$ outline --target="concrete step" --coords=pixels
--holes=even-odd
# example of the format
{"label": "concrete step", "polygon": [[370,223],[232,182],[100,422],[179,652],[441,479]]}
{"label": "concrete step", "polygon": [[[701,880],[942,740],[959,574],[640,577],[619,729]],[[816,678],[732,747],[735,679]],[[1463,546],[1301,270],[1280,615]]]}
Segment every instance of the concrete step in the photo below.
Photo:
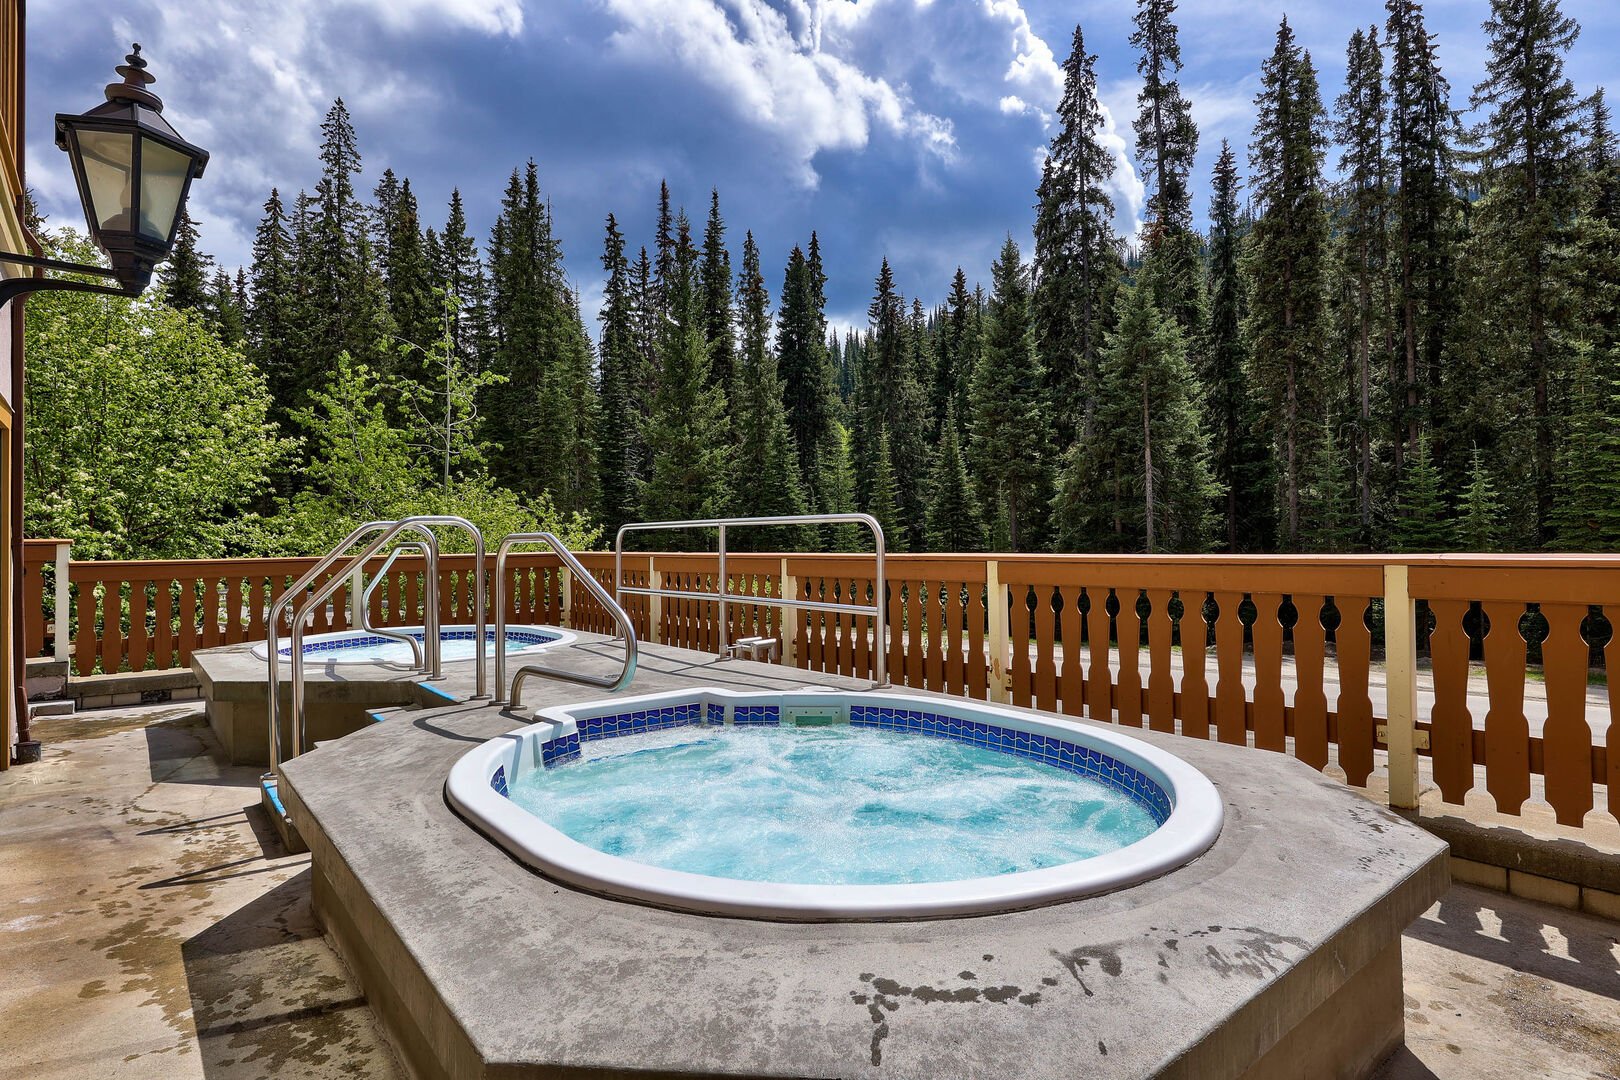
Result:
{"label": "concrete step", "polygon": [[72,715],[75,710],[75,702],[69,698],[59,700],[31,701],[28,706],[28,715],[31,720],[48,716],[65,716]]}
{"label": "concrete step", "polygon": [[69,662],[47,657],[29,658],[26,662],[26,688],[29,701],[47,701],[56,700],[66,696],[69,677]]}

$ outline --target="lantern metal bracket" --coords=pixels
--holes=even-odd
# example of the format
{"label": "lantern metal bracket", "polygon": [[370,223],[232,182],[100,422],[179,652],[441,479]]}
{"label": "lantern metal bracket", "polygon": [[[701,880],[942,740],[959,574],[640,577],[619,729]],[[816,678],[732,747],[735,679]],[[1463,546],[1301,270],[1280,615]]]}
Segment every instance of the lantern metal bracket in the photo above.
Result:
{"label": "lantern metal bracket", "polygon": [[[44,290],[73,291],[127,297],[138,295],[140,290],[131,291],[123,285],[116,287],[80,281],[32,277],[0,278],[0,309],[17,296]],[[0,251],[0,261],[62,272],[117,278],[118,272],[106,268]]]}

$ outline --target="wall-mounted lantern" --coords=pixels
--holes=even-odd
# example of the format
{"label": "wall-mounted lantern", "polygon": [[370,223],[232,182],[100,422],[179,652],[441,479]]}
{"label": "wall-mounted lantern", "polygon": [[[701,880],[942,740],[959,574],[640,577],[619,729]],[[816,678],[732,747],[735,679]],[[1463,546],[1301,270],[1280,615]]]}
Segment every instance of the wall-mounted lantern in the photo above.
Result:
{"label": "wall-mounted lantern", "polygon": [[201,176],[209,157],[207,151],[185,141],[162,116],[162,101],[147,88],[154,81],[137,44],[116,71],[124,80],[105,87],[106,102],[81,115],[57,114],[55,144],[69,155],[92,240],[108,255],[112,270],[0,251],[0,260],[58,271],[116,278],[117,287],[46,278],[0,279],[0,305],[23,293],[56,288],[136,297],[148,286],[156,265],[169,255],[192,180]]}

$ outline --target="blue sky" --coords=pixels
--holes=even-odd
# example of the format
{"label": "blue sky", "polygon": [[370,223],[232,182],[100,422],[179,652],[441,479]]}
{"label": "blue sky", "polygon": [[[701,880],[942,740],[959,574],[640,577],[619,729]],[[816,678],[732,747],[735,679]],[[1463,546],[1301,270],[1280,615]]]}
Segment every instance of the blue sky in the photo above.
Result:
{"label": "blue sky", "polygon": [[[1075,23],[1096,55],[1103,99],[1117,127],[1119,227],[1129,231],[1142,204],[1129,144],[1137,81],[1128,40],[1133,5],[1125,0],[192,0],[35,0],[29,11],[28,179],[55,223],[82,221],[64,158],[51,144],[51,114],[90,108],[131,40],[141,41],[174,124],[214,156],[191,201],[208,249],[229,267],[245,261],[262,204],[273,184],[288,196],[315,181],[319,121],[332,98],[342,95],[356,119],[368,193],[385,166],[412,180],[428,224],[442,223],[450,188],[460,186],[479,236],[486,236],[508,173],[532,155],[552,200],[569,270],[592,316],[599,297],[602,224],[612,210],[636,245],[649,243],[660,177],[699,222],[717,186],[736,261],[745,228],[759,239],[773,296],[789,249],[819,229],[829,273],[829,314],[837,324],[862,323],[879,261],[887,254],[905,293],[938,302],[957,264],[981,281],[1008,230],[1028,252],[1034,186]],[[1247,145],[1260,66],[1285,11],[1318,64],[1328,101],[1340,91],[1345,43],[1354,26],[1384,21],[1382,0],[1181,0],[1183,81],[1202,133],[1194,202],[1205,211],[1210,166],[1222,137]],[[1483,70],[1486,0],[1430,0],[1426,8],[1459,109]],[[1563,0],[1584,29],[1567,69],[1584,95],[1612,73],[1620,40],[1620,5],[1611,0]]]}

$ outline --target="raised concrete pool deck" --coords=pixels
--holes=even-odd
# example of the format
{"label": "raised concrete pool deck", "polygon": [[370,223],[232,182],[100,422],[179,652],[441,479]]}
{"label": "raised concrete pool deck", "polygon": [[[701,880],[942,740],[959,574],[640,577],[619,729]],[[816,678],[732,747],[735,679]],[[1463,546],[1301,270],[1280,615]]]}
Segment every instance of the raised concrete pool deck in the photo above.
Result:
{"label": "raised concrete pool deck", "polygon": [[[286,763],[283,796],[314,857],[316,908],[407,1058],[429,1075],[665,1075],[835,1077],[1093,1077],[1286,1075],[1301,1052],[1333,1046],[1348,1075],[1362,1075],[1400,1040],[1399,934],[1446,889],[1445,845],[1391,813],[1285,756],[1132,730],[1202,769],[1222,791],[1227,815],[1222,836],[1205,856],[1168,876],[1114,894],[1005,915],[906,923],[786,924],[696,916],[614,901],[559,886],[521,866],[447,808],[442,783],[465,750],[527,722],[478,702],[402,714]],[[856,681],[644,645],[635,693],[695,686],[865,688]],[[616,646],[586,641],[547,657],[602,674],[616,665]],[[530,682],[530,705],[600,699],[602,690],[555,679]],[[1340,1048],[1332,1040],[1354,1028],[1358,1039]]]}
{"label": "raised concrete pool deck", "polygon": [[[110,709],[37,721],[45,758],[0,775],[0,941],[6,948],[8,978],[0,981],[0,1080],[77,1080],[88,1075],[134,1080],[253,1080],[398,1076],[372,1010],[312,919],[308,859],[279,851],[257,803],[255,768],[229,766],[196,704]],[[1620,923],[1457,883],[1403,937],[1407,1041],[1379,1080],[1584,1080],[1620,1076]]]}

